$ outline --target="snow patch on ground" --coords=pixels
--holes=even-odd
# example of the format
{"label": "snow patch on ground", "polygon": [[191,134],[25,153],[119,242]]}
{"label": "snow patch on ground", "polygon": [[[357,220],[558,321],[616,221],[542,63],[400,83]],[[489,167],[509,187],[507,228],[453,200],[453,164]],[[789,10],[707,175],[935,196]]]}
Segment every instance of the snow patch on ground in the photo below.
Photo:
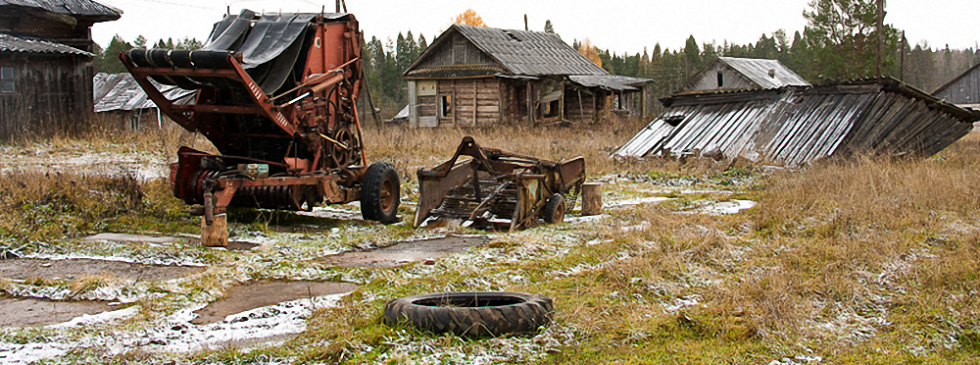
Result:
{"label": "snow patch on ground", "polygon": [[735,199],[725,202],[717,202],[700,207],[690,212],[695,213],[717,216],[718,215],[737,214],[739,211],[755,207],[758,203],[748,200],[739,200]]}
{"label": "snow patch on ground", "polygon": [[[206,303],[187,308],[160,321],[155,328],[144,331],[99,334],[78,339],[65,335],[49,338],[44,342],[34,342],[19,344],[0,341],[0,364],[24,364],[65,355],[73,349],[88,348],[103,348],[112,356],[139,348],[146,352],[157,353],[163,352],[186,353],[210,349],[219,349],[225,346],[243,344],[260,347],[274,344],[276,340],[305,331],[307,319],[316,308],[335,307],[341,298],[350,293],[344,293],[289,301],[227,316],[224,321],[201,326],[190,323],[196,316],[193,312],[204,307]],[[141,308],[135,306],[124,309],[95,315],[84,315],[65,323],[48,326],[51,328],[60,329],[83,327],[116,321],[136,315]]]}
{"label": "snow patch on ground", "polygon": [[185,258],[157,257],[149,257],[149,256],[134,258],[130,257],[114,256],[83,255],[81,254],[26,254],[21,257],[24,258],[36,259],[59,260],[84,259],[94,260],[113,261],[136,264],[155,265],[166,265],[202,267],[207,267],[208,265],[198,262],[191,261]]}

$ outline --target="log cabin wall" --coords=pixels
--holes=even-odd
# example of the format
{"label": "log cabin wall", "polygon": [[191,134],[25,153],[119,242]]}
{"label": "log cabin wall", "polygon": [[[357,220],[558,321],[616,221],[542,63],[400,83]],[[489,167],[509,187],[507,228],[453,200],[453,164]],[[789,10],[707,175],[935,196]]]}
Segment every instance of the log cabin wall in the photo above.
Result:
{"label": "log cabin wall", "polygon": [[596,94],[599,90],[576,87],[566,87],[565,94],[565,113],[566,119],[578,122],[591,123],[596,120],[598,113],[599,101],[602,97],[596,97]]}
{"label": "log cabin wall", "polygon": [[438,126],[477,127],[491,126],[501,121],[501,97],[500,82],[495,78],[487,78],[456,80],[438,80],[437,87],[437,94],[433,100],[427,97],[419,97],[419,117],[429,116],[434,109],[438,122]]}

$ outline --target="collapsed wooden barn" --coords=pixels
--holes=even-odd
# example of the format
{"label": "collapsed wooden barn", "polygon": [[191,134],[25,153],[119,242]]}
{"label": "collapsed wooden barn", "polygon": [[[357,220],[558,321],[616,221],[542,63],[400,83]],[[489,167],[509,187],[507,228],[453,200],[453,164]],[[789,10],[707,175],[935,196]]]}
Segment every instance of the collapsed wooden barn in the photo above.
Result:
{"label": "collapsed wooden barn", "polygon": [[120,17],[120,11],[89,0],[0,0],[0,138],[7,139],[25,132],[46,134],[51,133],[70,133],[80,131],[93,113],[93,71],[91,65],[93,46],[90,29],[94,23],[115,20]]}
{"label": "collapsed wooden barn", "polygon": [[612,75],[586,58],[555,35],[550,33],[478,27],[455,24],[438,37],[402,75],[408,81],[409,113],[409,126],[414,127],[458,126],[463,127],[487,126],[499,123],[569,121],[592,123],[607,113],[630,115],[646,115],[646,86],[652,80]]}
{"label": "collapsed wooden barn", "polygon": [[743,158],[758,162],[797,166],[831,156],[847,156],[857,154],[932,156],[971,131],[973,122],[980,120],[980,112],[957,107],[891,78],[879,78],[811,86],[788,86],[775,89],[726,92],[701,92],[678,94],[661,100],[668,109],[619,149],[614,155],[626,157],[665,156],[723,156],[730,159]]}

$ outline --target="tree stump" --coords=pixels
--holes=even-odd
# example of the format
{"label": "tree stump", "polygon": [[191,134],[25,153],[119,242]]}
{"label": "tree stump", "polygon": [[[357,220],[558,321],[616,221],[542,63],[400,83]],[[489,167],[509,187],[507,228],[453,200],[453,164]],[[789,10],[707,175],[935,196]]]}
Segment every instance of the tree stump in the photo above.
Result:
{"label": "tree stump", "polygon": [[596,183],[586,183],[582,185],[582,208],[581,212],[583,216],[598,215],[602,213],[602,184]]}
{"label": "tree stump", "polygon": [[211,225],[207,225],[205,217],[201,216],[201,239],[202,245],[209,247],[226,247],[229,236],[227,228],[227,214],[216,214]]}

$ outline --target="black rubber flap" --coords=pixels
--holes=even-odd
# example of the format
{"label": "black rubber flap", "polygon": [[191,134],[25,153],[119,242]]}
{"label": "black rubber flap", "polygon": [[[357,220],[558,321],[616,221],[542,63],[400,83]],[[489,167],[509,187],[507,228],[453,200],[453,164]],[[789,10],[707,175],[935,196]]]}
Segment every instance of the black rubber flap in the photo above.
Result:
{"label": "black rubber flap", "polygon": [[252,68],[270,61],[274,59],[290,47],[304,31],[309,23],[317,14],[310,14],[287,14],[263,16],[256,24],[239,50],[243,55],[243,67]]}
{"label": "black rubber flap", "polygon": [[203,50],[233,50],[237,45],[240,39],[244,36],[251,26],[251,21],[255,18],[255,13],[246,9],[241,12],[238,16],[227,16],[215,26],[209,40],[208,44],[204,45]]}

